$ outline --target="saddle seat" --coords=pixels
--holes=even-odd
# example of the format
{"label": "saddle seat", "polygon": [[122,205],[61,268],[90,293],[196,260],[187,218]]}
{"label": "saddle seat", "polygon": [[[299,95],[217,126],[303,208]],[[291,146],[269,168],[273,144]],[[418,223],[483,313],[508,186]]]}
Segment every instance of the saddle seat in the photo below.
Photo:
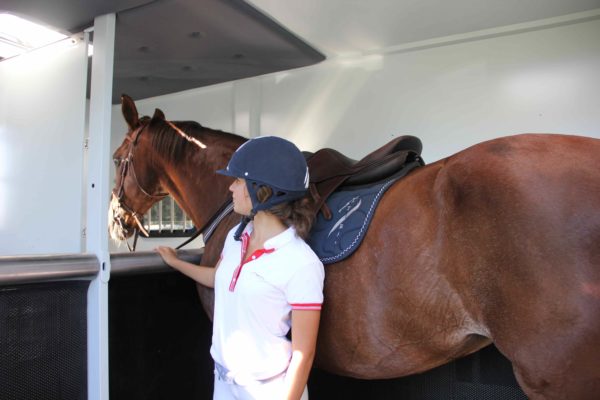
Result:
{"label": "saddle seat", "polygon": [[354,160],[331,148],[325,148],[313,153],[305,153],[310,174],[310,191],[315,203],[314,212],[321,210],[327,219],[331,219],[331,213],[324,202],[339,187],[355,186],[364,185],[377,182],[393,175],[404,167],[408,162],[419,161],[423,164],[420,156],[422,149],[422,143],[417,137],[405,135],[394,139],[378,149],[372,152],[360,160]]}

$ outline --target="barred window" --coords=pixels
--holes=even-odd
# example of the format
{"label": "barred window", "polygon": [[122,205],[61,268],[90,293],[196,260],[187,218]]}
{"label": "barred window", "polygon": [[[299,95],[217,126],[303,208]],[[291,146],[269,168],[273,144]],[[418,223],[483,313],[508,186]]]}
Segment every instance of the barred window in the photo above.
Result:
{"label": "barred window", "polygon": [[144,217],[144,225],[151,237],[183,237],[190,236],[195,232],[195,228],[191,220],[177,204],[171,196],[169,196],[154,204]]}

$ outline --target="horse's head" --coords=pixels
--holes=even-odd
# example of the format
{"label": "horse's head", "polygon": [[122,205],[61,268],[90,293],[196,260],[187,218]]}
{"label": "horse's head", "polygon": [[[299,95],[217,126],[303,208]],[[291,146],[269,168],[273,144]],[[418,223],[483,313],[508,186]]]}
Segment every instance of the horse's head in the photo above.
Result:
{"label": "horse's head", "polygon": [[166,196],[155,171],[151,164],[150,151],[150,142],[144,132],[151,130],[154,122],[164,121],[164,114],[158,108],[152,118],[147,117],[139,118],[135,104],[129,96],[122,95],[122,112],[128,126],[128,131],[123,142],[113,154],[113,159],[116,169],[115,188],[114,186],[109,211],[109,231],[112,238],[119,241],[125,240],[138,232],[148,235],[143,226],[143,216],[153,204]]}

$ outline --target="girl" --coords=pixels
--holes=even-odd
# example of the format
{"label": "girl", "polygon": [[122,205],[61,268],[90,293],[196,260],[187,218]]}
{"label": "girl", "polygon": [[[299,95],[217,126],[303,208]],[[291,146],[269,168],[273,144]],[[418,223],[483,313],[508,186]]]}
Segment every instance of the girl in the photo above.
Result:
{"label": "girl", "polygon": [[[226,169],[218,173],[236,178],[229,188],[232,193],[235,212],[243,216],[242,222],[231,230],[227,236],[220,260],[215,268],[193,265],[177,258],[174,249],[159,246],[157,250],[167,264],[202,284],[215,289],[215,304],[211,353],[215,363],[214,400],[237,399],[308,399],[306,384],[314,356],[322,302],[324,273],[323,265],[303,239],[307,237],[312,221],[309,201],[306,197],[309,179],[308,169],[303,155],[292,142],[276,137],[259,137],[246,142],[233,155]],[[291,327],[291,341],[286,337]]]}

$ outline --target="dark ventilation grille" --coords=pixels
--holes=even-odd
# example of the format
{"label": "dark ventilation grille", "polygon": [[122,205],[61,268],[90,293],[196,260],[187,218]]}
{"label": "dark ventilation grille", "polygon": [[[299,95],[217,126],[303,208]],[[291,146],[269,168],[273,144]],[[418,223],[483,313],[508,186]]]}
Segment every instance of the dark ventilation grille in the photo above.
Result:
{"label": "dark ventilation grille", "polygon": [[5,400],[82,400],[87,399],[87,291],[90,281],[67,281],[61,282],[0,287],[0,399]]}
{"label": "dark ventilation grille", "polygon": [[109,330],[110,400],[193,400],[212,399],[213,377],[213,365],[209,352],[212,334],[212,326],[200,303],[194,281],[177,272],[127,276],[112,276],[109,285]]}

